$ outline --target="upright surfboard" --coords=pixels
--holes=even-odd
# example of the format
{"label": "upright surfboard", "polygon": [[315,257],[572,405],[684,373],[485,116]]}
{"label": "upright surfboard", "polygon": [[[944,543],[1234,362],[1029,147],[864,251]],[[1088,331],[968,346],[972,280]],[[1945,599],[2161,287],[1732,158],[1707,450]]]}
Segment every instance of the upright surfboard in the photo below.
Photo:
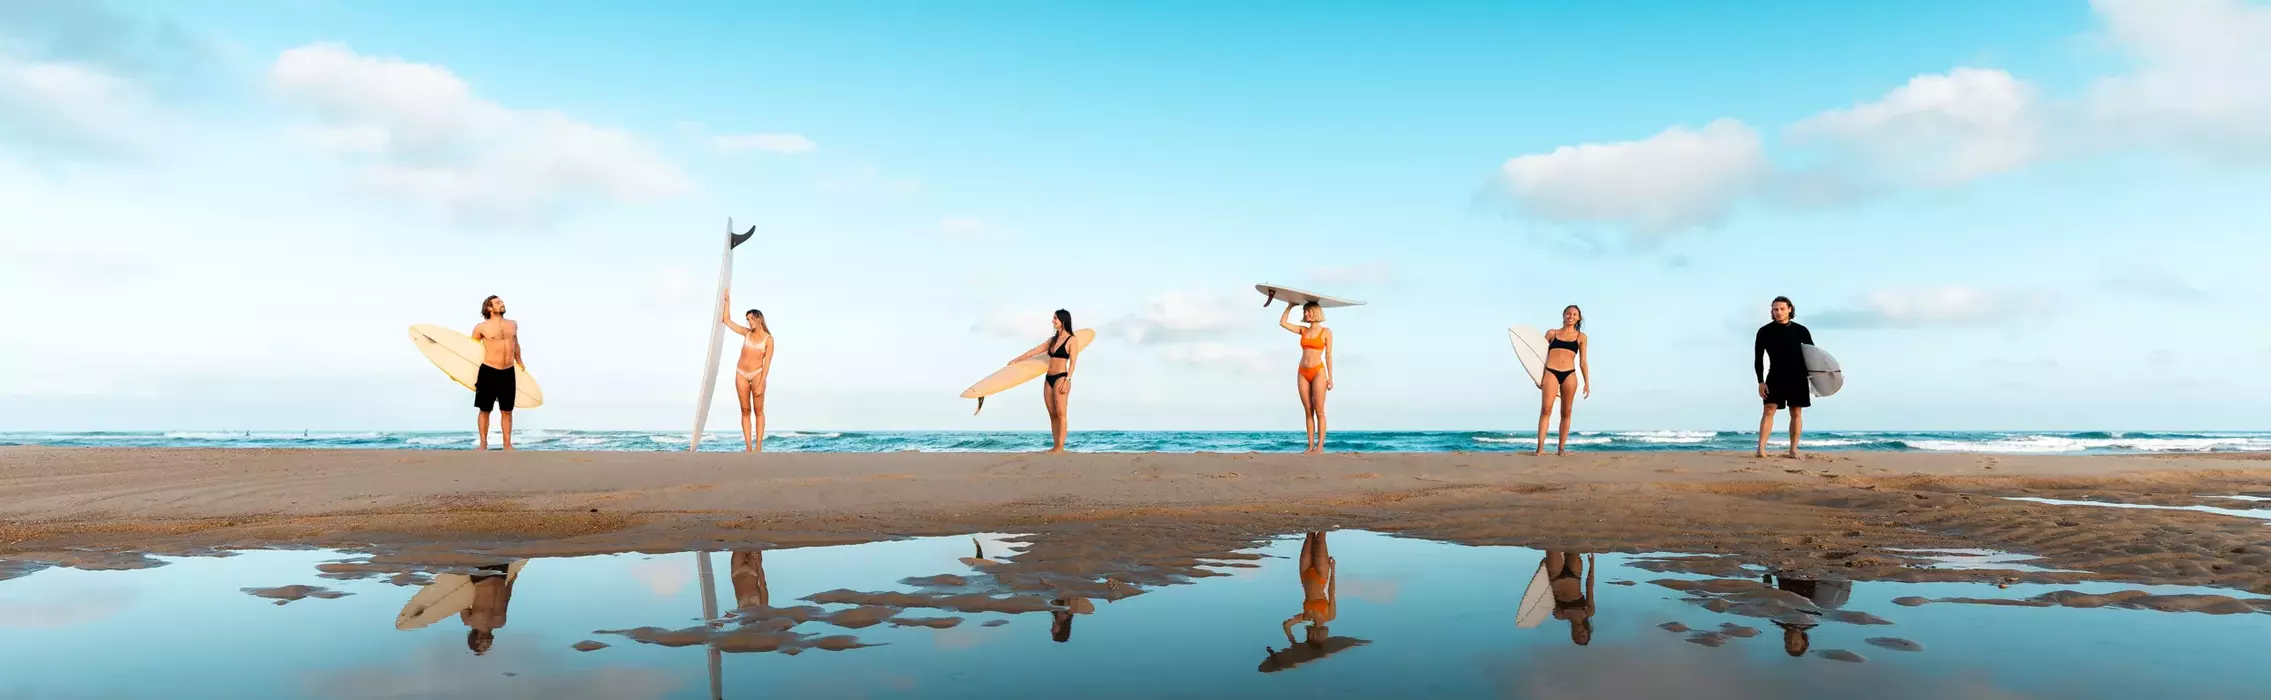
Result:
{"label": "upright surfboard", "polygon": [[[1007,365],[968,388],[959,396],[978,400],[977,411],[982,411],[984,398],[1005,391],[1046,374],[1048,365],[1047,358],[1025,360]],[[1075,353],[1082,351],[1093,341],[1095,334],[1094,329],[1079,329],[1074,332],[1068,351]]]}
{"label": "upright surfboard", "polygon": [[1524,325],[1515,325],[1508,329],[1511,344],[1522,366],[1536,387],[1542,388],[1547,349],[1543,343],[1543,333],[1532,327]]}
{"label": "upright surfboard", "polygon": [[1803,344],[1801,351],[1809,383],[1815,395],[1822,397],[1832,396],[1842,388],[1843,378],[1841,369],[1835,358],[1816,346],[1809,344]]}
{"label": "upright surfboard", "polygon": [[725,331],[721,319],[727,314],[726,297],[731,280],[733,249],[754,235],[754,225],[746,232],[735,234],[730,218],[722,257],[719,289],[713,311],[708,319],[711,330],[708,355],[705,363],[694,423],[689,442],[689,452],[698,450],[713,395],[720,360],[721,342]]}
{"label": "upright surfboard", "polygon": [[1285,301],[1288,305],[1299,306],[1314,301],[1324,308],[1332,308],[1362,305],[1366,302],[1336,298],[1297,289],[1264,283],[1255,285],[1255,289],[1266,296],[1265,307],[1277,301]]}

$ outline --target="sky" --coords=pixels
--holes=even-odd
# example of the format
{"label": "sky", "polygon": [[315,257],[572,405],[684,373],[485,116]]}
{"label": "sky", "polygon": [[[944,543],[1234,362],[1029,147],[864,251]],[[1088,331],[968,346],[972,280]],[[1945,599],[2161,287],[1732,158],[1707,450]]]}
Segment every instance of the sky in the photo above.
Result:
{"label": "sky", "polygon": [[[682,429],[691,425],[726,221],[759,232],[735,254],[733,307],[763,309],[779,346],[767,407],[772,429],[1045,430],[1035,390],[1015,389],[975,417],[958,391],[1043,339],[1057,307],[1100,334],[1075,375],[1073,429],[1298,430],[1297,347],[1252,285],[1271,282],[1369,302],[1329,312],[1339,368],[1328,408],[1335,429],[1529,430],[1538,402],[1505,337],[1510,325],[1553,326],[1567,303],[1585,309],[1596,391],[1578,406],[1578,429],[1741,429],[1757,425],[1749,342],[1772,297],[1786,294],[1849,381],[1808,415],[1809,429],[2213,430],[2262,428],[2271,351],[2264,311],[2271,181],[2271,3],[2248,0],[1492,3],[673,3],[662,9],[596,2],[0,2],[0,402],[0,430],[455,429],[470,423],[469,397],[409,347],[408,325],[472,327],[483,296],[505,297],[547,404],[516,416],[524,429]],[[721,385],[711,428],[732,426],[732,399]]]}

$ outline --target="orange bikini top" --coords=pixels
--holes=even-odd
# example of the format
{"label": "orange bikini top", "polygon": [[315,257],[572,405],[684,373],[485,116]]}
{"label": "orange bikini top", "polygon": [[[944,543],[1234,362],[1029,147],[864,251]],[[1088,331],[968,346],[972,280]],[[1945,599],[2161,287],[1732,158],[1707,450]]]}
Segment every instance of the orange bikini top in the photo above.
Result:
{"label": "orange bikini top", "polygon": [[1305,349],[1323,349],[1327,346],[1327,342],[1324,337],[1324,333],[1320,332],[1318,335],[1314,336],[1303,335],[1300,341],[1300,346]]}

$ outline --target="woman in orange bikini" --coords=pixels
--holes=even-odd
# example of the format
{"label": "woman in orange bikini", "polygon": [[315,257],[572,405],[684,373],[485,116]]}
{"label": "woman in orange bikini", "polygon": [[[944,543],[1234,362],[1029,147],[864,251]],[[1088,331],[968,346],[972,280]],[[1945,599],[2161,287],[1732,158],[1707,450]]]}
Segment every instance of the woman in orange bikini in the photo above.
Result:
{"label": "woman in orange bikini", "polygon": [[1302,358],[1297,369],[1297,389],[1305,415],[1305,429],[1307,433],[1307,453],[1322,453],[1326,435],[1325,403],[1327,392],[1333,388],[1332,353],[1332,332],[1324,326],[1322,308],[1315,301],[1302,305],[1304,327],[1287,322],[1294,307],[1289,304],[1281,315],[1280,326],[1300,336]]}
{"label": "woman in orange bikini", "polygon": [[1307,636],[1313,643],[1329,636],[1328,625],[1337,618],[1337,563],[1328,553],[1324,532],[1308,532],[1305,537],[1299,560],[1299,574],[1304,596],[1302,612],[1284,621],[1283,628],[1289,644],[1299,644],[1292,631],[1295,625],[1306,621],[1310,625]]}
{"label": "woman in orange bikini", "polygon": [[[720,321],[745,339],[736,366],[735,393],[741,407],[741,425],[744,435],[745,451],[762,451],[765,424],[764,401],[770,366],[774,355],[773,337],[762,313],[754,308],[744,313],[748,326],[736,324],[728,314]],[[730,295],[725,306],[730,309]]]}
{"label": "woman in orange bikini", "polygon": [[1008,364],[1046,357],[1048,365],[1044,376],[1043,399],[1050,417],[1053,445],[1051,453],[1065,453],[1071,375],[1076,368],[1079,351],[1072,346],[1074,335],[1072,320],[1067,310],[1059,309],[1052,316],[1052,337],[1028,352],[1013,359]]}
{"label": "woman in orange bikini", "polygon": [[1560,430],[1556,454],[1565,454],[1571,416],[1581,380],[1583,384],[1582,393],[1588,399],[1590,394],[1589,339],[1581,330],[1583,319],[1582,312],[1576,304],[1564,308],[1563,326],[1546,334],[1548,345],[1541,391],[1541,405],[1535,454],[1542,455],[1548,428],[1557,399],[1560,405]]}

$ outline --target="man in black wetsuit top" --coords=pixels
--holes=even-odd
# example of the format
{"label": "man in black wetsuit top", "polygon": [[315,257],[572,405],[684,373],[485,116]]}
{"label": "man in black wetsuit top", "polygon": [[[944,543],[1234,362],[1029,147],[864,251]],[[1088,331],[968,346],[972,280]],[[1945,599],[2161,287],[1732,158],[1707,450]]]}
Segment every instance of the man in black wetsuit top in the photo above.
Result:
{"label": "man in black wetsuit top", "polygon": [[1756,455],[1765,458],[1766,443],[1773,428],[1777,408],[1788,407],[1791,413],[1789,457],[1798,458],[1804,409],[1810,405],[1809,385],[1800,346],[1814,343],[1809,330],[1794,321],[1794,306],[1786,296],[1773,299],[1770,313],[1773,320],[1758,330],[1754,345],[1754,370],[1759,383],[1758,391],[1764,402]]}

